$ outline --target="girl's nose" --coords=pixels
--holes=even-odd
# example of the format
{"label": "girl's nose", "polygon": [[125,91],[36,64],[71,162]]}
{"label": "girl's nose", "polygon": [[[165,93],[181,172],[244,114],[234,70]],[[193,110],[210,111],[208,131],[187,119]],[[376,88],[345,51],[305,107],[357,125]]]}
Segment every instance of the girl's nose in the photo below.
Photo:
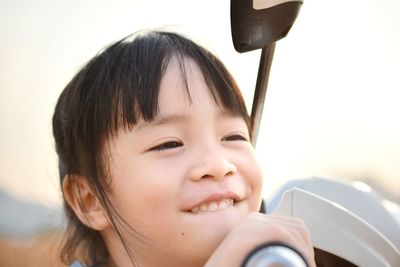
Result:
{"label": "girl's nose", "polygon": [[219,180],[231,175],[234,175],[237,171],[236,165],[232,162],[224,152],[217,148],[213,149],[207,149],[203,148],[204,153],[198,153],[196,157],[192,161],[193,163],[189,171],[189,176],[191,180],[196,181],[203,179],[208,179]]}

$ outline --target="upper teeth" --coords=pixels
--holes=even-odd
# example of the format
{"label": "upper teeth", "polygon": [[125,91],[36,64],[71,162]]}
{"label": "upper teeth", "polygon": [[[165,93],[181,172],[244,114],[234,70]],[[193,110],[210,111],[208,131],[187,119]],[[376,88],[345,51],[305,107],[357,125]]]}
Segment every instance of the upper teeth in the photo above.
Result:
{"label": "upper teeth", "polygon": [[233,205],[234,202],[233,199],[224,199],[220,201],[219,202],[215,201],[207,203],[204,203],[191,209],[192,214],[193,213],[204,212],[211,212],[225,209]]}

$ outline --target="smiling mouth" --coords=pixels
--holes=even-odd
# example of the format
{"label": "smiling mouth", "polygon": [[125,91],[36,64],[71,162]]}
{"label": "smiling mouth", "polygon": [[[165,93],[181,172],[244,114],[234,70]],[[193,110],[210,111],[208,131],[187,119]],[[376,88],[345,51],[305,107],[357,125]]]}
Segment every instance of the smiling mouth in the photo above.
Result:
{"label": "smiling mouth", "polygon": [[191,209],[190,212],[195,214],[197,213],[214,212],[224,210],[228,208],[233,206],[235,202],[233,199],[229,198],[218,201],[213,201],[208,203],[204,203]]}

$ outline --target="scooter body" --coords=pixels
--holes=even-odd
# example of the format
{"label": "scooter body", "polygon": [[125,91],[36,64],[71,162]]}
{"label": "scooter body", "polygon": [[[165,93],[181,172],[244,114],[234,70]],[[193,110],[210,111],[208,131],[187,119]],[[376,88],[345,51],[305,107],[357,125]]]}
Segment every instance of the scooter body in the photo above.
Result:
{"label": "scooter body", "polygon": [[[295,216],[303,219],[310,231],[316,255],[317,266],[400,266],[400,223],[382,206],[382,202],[372,196],[372,192],[362,194],[352,187],[333,180],[321,179],[316,182],[315,178],[296,185],[289,184],[275,194],[267,206],[267,213]],[[256,144],[268,83],[269,74],[276,42],[283,38],[287,35],[296,19],[304,0],[231,0],[231,22],[232,38],[235,49],[241,53],[261,49],[261,56],[251,114],[251,131],[252,141]]]}

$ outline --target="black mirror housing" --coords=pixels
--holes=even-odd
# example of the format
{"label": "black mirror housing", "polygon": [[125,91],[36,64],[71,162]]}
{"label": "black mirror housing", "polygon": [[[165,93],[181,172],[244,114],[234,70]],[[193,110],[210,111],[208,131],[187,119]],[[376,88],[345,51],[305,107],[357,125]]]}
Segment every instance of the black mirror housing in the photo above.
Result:
{"label": "black mirror housing", "polygon": [[[232,37],[235,50],[241,53],[264,48],[285,37],[288,33],[296,19],[303,2],[302,0],[283,0],[279,1],[267,0],[262,1],[252,0],[231,0],[231,25]],[[253,2],[266,2],[266,8],[259,7],[257,8]]]}

